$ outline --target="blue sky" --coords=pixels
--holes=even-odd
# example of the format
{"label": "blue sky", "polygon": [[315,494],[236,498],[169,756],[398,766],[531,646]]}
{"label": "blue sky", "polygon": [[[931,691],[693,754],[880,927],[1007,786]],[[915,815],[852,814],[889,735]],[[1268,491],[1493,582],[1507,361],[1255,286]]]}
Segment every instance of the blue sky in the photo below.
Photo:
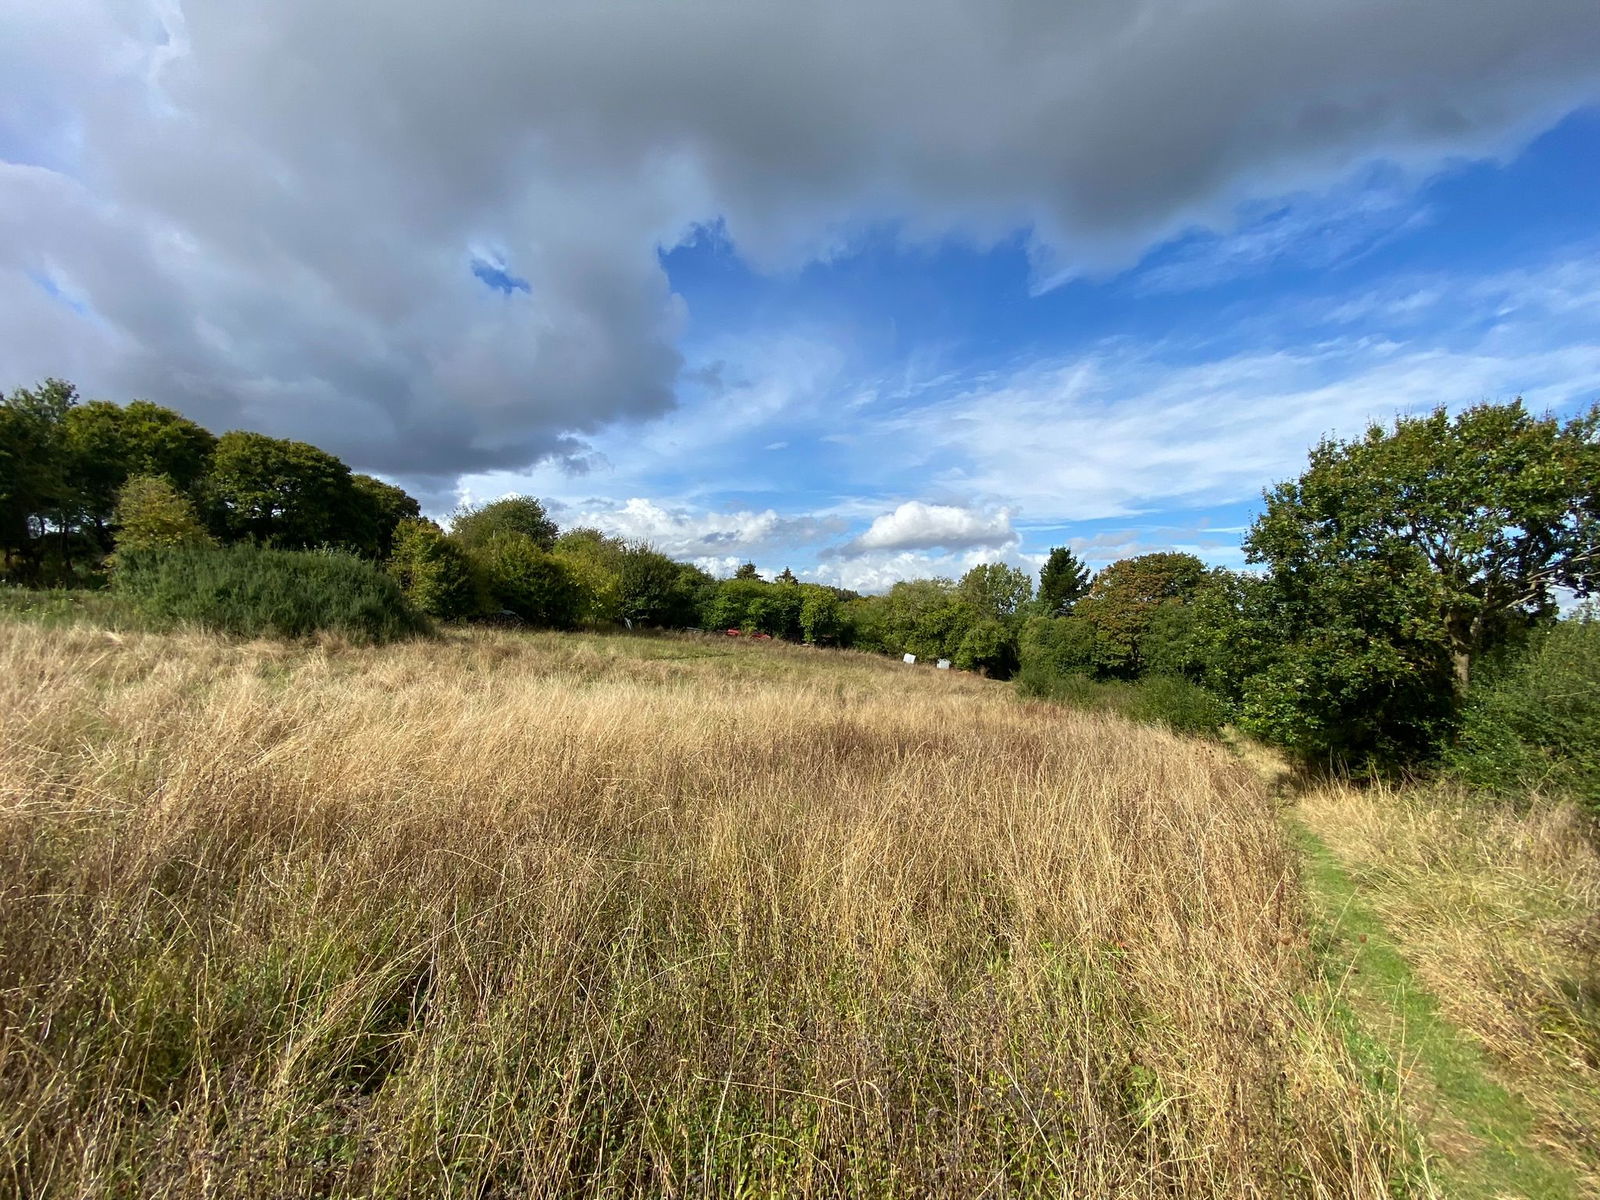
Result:
{"label": "blue sky", "polygon": [[[1410,412],[1525,396],[1530,406],[1571,415],[1600,397],[1600,109],[1585,106],[1501,161],[1452,162],[1416,180],[1378,162],[1330,194],[1289,197],[1242,208],[1232,229],[1186,233],[1154,247],[1135,264],[1060,281],[1040,280],[1021,232],[986,246],[948,238],[914,241],[892,225],[867,230],[831,259],[779,274],[752,270],[716,224],[661,255],[689,316],[682,340],[687,364],[679,411],[643,427],[627,425],[594,437],[580,474],[558,468],[467,477],[472,497],[524,489],[555,500],[564,517],[653,538],[722,572],[751,556],[760,566],[867,588],[913,574],[957,572],[988,557],[1035,567],[1053,545],[1070,545],[1095,565],[1151,549],[1186,549],[1217,565],[1242,566],[1239,542],[1266,485],[1296,473],[1312,443]],[[859,545],[861,534],[906,504],[961,512],[907,513],[900,539],[889,529],[879,550]]]}
{"label": "blue sky", "polygon": [[1232,567],[1262,487],[1296,473],[1312,443],[1408,412],[1525,396],[1533,407],[1571,413],[1600,399],[1600,17],[1592,0],[1532,0],[1520,7],[1367,0],[1087,0],[1068,6],[969,0],[595,6],[422,0],[398,8],[283,0],[243,21],[219,0],[23,0],[0,46],[0,389],[61,375],[97,398],[153,398],[208,424],[310,440],[409,488],[441,517],[457,502],[526,491],[547,500],[562,524],[596,524],[726,573],[743,561],[865,590],[998,559],[1035,567],[1052,545],[1071,545],[1094,565],[1153,549],[1184,549]]}

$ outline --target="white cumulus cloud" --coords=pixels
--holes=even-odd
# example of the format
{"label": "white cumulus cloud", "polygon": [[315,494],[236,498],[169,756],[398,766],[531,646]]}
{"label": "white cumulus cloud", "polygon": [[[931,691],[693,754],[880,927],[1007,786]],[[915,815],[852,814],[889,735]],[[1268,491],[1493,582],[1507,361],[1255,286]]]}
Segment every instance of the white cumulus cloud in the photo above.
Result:
{"label": "white cumulus cloud", "polygon": [[944,549],[1003,548],[1014,546],[1019,539],[1011,523],[1011,511],[1004,509],[986,512],[964,507],[910,501],[901,504],[892,512],[876,517],[863,534],[834,552],[843,557],[872,551]]}

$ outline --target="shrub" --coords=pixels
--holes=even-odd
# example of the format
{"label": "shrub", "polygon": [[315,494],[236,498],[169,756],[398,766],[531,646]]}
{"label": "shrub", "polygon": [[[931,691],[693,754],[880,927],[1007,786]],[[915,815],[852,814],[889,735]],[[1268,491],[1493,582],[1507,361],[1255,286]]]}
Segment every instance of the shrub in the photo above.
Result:
{"label": "shrub", "polygon": [[518,533],[499,533],[473,551],[474,560],[483,573],[486,586],[495,602],[530,624],[560,628],[570,627],[579,615],[582,599],[579,589],[570,572],[560,559],[539,547],[530,536]]}
{"label": "shrub", "polygon": [[537,548],[548,551],[556,546],[558,527],[549,517],[542,503],[533,497],[512,495],[483,505],[461,507],[451,517],[451,536],[467,549],[476,550],[486,547],[491,540],[506,535],[521,535],[530,538]]}
{"label": "shrub", "polygon": [[1086,621],[1072,617],[1032,617],[1025,623],[1018,643],[1022,669],[1044,675],[1092,674],[1094,669],[1096,636],[1094,626]]}
{"label": "shrub", "polygon": [[458,545],[446,537],[434,522],[420,519],[406,519],[398,523],[394,535],[394,548],[387,570],[400,586],[407,600],[420,612],[438,620],[454,620],[470,615],[478,606],[477,590],[469,561]]}
{"label": "shrub", "polygon": [[1561,793],[1579,800],[1592,812],[1600,814],[1600,620],[1592,618],[1560,621],[1537,637],[1528,649],[1485,677],[1469,694],[1458,740],[1446,758],[1456,774],[1477,788],[1505,796],[1525,796],[1531,792]]}
{"label": "shrub", "polygon": [[302,637],[319,632],[337,632],[362,642],[380,643],[428,631],[427,621],[408,605],[397,583],[374,565],[343,553],[284,551],[243,544],[226,548],[192,547],[125,552],[120,559],[113,586],[155,625],[192,624],[240,636]]}
{"label": "shrub", "polygon": [[215,541],[203,527],[189,499],[164,476],[133,476],[120,488],[116,496],[117,548],[119,552],[162,550],[185,546],[202,547],[215,545]]}
{"label": "shrub", "polygon": [[1153,675],[1141,679],[1131,690],[1131,699],[1126,711],[1131,718],[1152,724],[1162,724],[1178,732],[1206,735],[1215,735],[1225,722],[1227,714],[1226,706],[1220,698],[1187,678],[1175,675]]}
{"label": "shrub", "polygon": [[1072,707],[1113,711],[1133,721],[1168,727],[1176,732],[1209,736],[1215,735],[1226,721],[1227,707],[1219,697],[1185,678],[1173,676],[1151,676],[1135,682],[1117,681],[1098,681],[1085,674],[1052,674],[1035,662],[1031,667],[1025,663],[1016,681],[1020,695]]}
{"label": "shrub", "polygon": [[981,618],[969,627],[958,644],[954,657],[955,665],[964,670],[978,670],[994,678],[1010,678],[1017,668],[1017,650],[1015,641],[1006,625],[997,620]]}

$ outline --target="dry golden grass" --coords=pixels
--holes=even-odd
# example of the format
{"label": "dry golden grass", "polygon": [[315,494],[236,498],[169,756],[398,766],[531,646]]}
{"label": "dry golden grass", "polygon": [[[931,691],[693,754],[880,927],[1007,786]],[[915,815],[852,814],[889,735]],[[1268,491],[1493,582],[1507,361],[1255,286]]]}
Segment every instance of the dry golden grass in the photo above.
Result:
{"label": "dry golden grass", "polygon": [[1588,1194],[1600,1195],[1600,850],[1575,808],[1542,802],[1523,814],[1477,804],[1446,791],[1328,786],[1312,789],[1297,802],[1301,815],[1348,869],[1416,975],[1435,997],[1442,1013],[1486,1048],[1502,1082],[1525,1101],[1533,1113],[1532,1138],[1548,1155],[1575,1174]]}
{"label": "dry golden grass", "polygon": [[473,635],[367,651],[0,625],[0,1191],[30,1196],[385,1195],[1379,1196],[1400,1166],[1381,1100],[1362,1090],[1338,1033],[1300,997],[1307,977],[1296,867],[1265,789],[1225,752],[1102,717],[1021,704],[997,684],[850,655],[702,640]]}

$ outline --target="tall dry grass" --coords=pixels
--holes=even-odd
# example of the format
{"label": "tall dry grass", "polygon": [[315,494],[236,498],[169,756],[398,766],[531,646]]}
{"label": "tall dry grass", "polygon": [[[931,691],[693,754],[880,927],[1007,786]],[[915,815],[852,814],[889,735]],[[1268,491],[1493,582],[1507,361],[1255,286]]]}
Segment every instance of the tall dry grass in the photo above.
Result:
{"label": "tall dry grass", "polygon": [[1388,1136],[1330,1029],[1308,1014],[1296,875],[1268,797],[1224,752],[1105,718],[1016,703],[1006,688],[854,656],[719,643],[483,635],[360,651],[0,625],[0,1191],[30,1196],[572,1195],[1181,1196],[1381,1195],[1395,1166]]}

